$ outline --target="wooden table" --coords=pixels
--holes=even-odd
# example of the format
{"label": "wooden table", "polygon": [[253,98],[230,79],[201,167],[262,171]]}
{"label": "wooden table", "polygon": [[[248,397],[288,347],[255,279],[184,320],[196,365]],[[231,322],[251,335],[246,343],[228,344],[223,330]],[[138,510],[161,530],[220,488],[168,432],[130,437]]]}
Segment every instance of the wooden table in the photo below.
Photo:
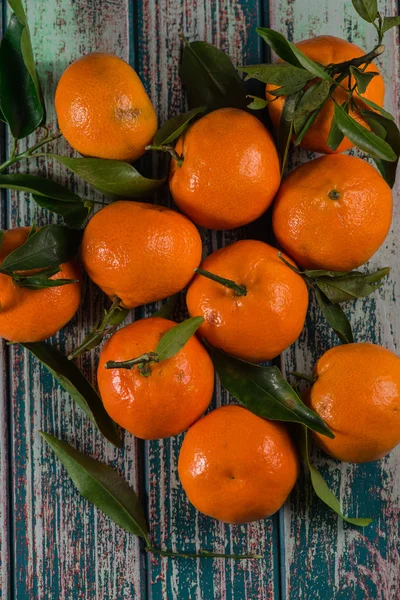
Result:
{"label": "wooden table", "polygon": [[[126,434],[123,450],[118,451],[106,443],[52,377],[18,346],[3,346],[1,356],[3,376],[0,392],[0,599],[64,600],[199,599],[347,599],[395,600],[400,597],[399,526],[400,488],[399,465],[400,447],[385,459],[368,465],[341,464],[316,451],[313,456],[333,491],[340,496],[345,514],[363,516],[377,515],[374,523],[364,530],[347,525],[316,498],[304,473],[284,508],[270,519],[240,527],[227,526],[201,515],[188,503],[177,478],[176,463],[182,436],[157,442],[141,443]],[[149,0],[70,0],[44,1],[26,0],[35,53],[45,92],[50,125],[56,129],[52,97],[60,74],[73,59],[92,51],[109,51],[129,61],[138,70],[154,103],[161,123],[184,109],[184,100],[178,75],[181,46],[178,33],[184,32],[191,39],[207,39],[230,53],[235,64],[264,62],[268,57],[254,30],[257,25],[271,26],[295,41],[322,33],[341,36],[370,49],[375,40],[374,29],[359,19],[349,1],[343,0],[238,0]],[[142,496],[156,545],[193,552],[201,547],[220,552],[256,552],[264,555],[263,561],[201,560],[173,560],[145,556],[137,539],[121,530],[77,493],[64,469],[39,439],[38,429],[55,434],[85,452],[116,467]],[[379,293],[346,307],[358,341],[374,341],[394,350],[399,341],[400,326],[399,311],[400,279],[399,240],[399,189],[397,185],[392,233],[370,264],[370,268],[389,265],[393,270]],[[283,368],[309,372],[316,358],[339,340],[328,329],[312,301],[305,330],[297,343],[282,357]],[[98,318],[105,301],[98,289],[87,283],[84,306],[75,320],[57,336],[55,341],[64,352],[70,350]],[[387,49],[380,62],[386,83],[386,105],[399,123],[399,34],[393,28],[385,38]],[[6,227],[49,222],[49,213],[38,208],[28,195],[14,194],[2,202],[2,226]],[[40,163],[21,164],[21,169],[48,175],[91,198],[94,192],[50,159]],[[208,252],[243,235],[261,235],[251,229],[237,233],[206,233],[205,244]],[[80,361],[86,373],[94,375],[98,353],[93,351]],[[292,152],[291,168],[311,157],[303,151]],[[387,14],[397,14],[397,1],[379,2]],[[215,405],[228,402],[227,394],[217,387]],[[54,146],[62,153],[72,152],[63,141]],[[137,311],[137,317],[151,313],[151,307]]]}

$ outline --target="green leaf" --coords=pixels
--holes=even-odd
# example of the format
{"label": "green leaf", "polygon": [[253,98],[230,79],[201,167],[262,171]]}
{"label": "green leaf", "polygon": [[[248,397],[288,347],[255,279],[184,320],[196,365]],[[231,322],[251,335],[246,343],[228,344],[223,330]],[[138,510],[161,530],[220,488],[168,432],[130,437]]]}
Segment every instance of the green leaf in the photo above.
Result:
{"label": "green leaf", "polygon": [[91,350],[100,345],[105,337],[112,334],[125,319],[131,310],[120,306],[120,298],[115,298],[110,308],[104,311],[103,319],[96,323],[92,330],[86,335],[82,343],[69,354],[68,359],[70,360],[79,356],[80,356],[87,351]]}
{"label": "green leaf", "polygon": [[20,270],[24,271],[33,269],[57,266],[72,259],[77,253],[82,237],[83,231],[70,229],[64,226],[58,225],[47,225],[37,231],[21,246],[9,254],[3,261],[1,265],[0,272],[7,273]]}
{"label": "green leaf", "polygon": [[301,84],[289,84],[279,88],[271,90],[270,88],[269,93],[274,97],[289,96],[295,94],[295,93],[303,90],[304,86]]}
{"label": "green leaf", "polygon": [[194,334],[204,321],[204,318],[199,316],[190,318],[170,329],[162,336],[156,348],[155,352],[158,357],[158,361],[166,360],[176,355],[185,345]]}
{"label": "green leaf", "polygon": [[281,165],[281,177],[283,174],[287,159],[290,143],[291,142],[294,128],[293,121],[298,101],[300,97],[300,92],[286,97],[279,121],[278,138],[277,147]]}
{"label": "green leaf", "polygon": [[318,83],[312,84],[304,93],[301,97],[297,105],[294,117],[294,129],[297,134],[304,125],[309,115],[323,104],[328,97],[331,85],[329,81],[323,80]]}
{"label": "green leaf", "polygon": [[181,79],[187,93],[189,108],[194,108],[200,106],[207,106],[208,111],[224,107],[246,108],[246,92],[245,87],[228,55],[208,42],[202,41],[189,42],[185,41],[185,47],[183,53],[181,68]]}
{"label": "green leaf", "polygon": [[356,67],[351,65],[349,68],[350,72],[354,77],[356,81],[359,94],[364,94],[369,84],[374,77],[378,75],[378,72],[374,72],[370,71],[367,72],[363,71]]}
{"label": "green leaf", "polygon": [[[335,152],[342,142],[344,138],[344,134],[342,132],[338,127],[336,122],[335,115],[333,115],[331,122],[327,143],[328,147]],[[349,105],[345,104],[341,106],[345,112],[348,113],[348,106]]]}
{"label": "green leaf", "polygon": [[91,185],[106,195],[121,197],[137,198],[150,195],[157,190],[165,183],[165,179],[158,180],[145,178],[132,166],[128,163],[116,160],[112,160],[91,158],[71,158],[55,154],[48,153],[47,156],[55,159],[63,164],[72,171]]}
{"label": "green leaf", "polygon": [[350,324],[344,312],[338,304],[333,304],[321,290],[317,288],[314,288],[315,294],[318,304],[324,315],[328,323],[338,336],[343,343],[353,343],[354,341],[353,335]]}
{"label": "green leaf", "polygon": [[386,16],[383,18],[382,31],[383,34],[387,32],[388,30],[392,28],[400,25],[400,15],[398,16],[386,17]]}
{"label": "green leaf", "polygon": [[395,153],[388,143],[383,140],[374,133],[365,128],[343,110],[340,106],[335,103],[334,112],[336,124],[343,134],[355,144],[359,148],[374,157],[389,161],[394,161],[398,158]]}
{"label": "green leaf", "polygon": [[179,292],[169,297],[166,302],[162,304],[161,308],[152,315],[153,316],[171,320],[173,316],[179,300]]}
{"label": "green leaf", "polygon": [[314,76],[304,69],[296,67],[287,63],[277,63],[275,64],[262,64],[239,67],[239,70],[247,74],[245,81],[252,79],[256,79],[264,83],[280,86],[291,85],[301,85],[302,88]]}
{"label": "green leaf", "polygon": [[335,497],[329,489],[328,486],[317,468],[310,463],[308,443],[308,432],[306,428],[303,428],[303,433],[301,447],[301,453],[303,458],[306,462],[309,469],[312,485],[315,492],[319,499],[340,516],[344,520],[350,524],[362,527],[368,526],[373,520],[372,518],[349,518],[344,516],[341,509],[339,500]]}
{"label": "green leaf", "polygon": [[117,447],[121,447],[122,443],[116,426],[105,410],[100,397],[95,390],[76,365],[72,362],[56,348],[45,342],[20,344],[26,349],[42,363],[60,384],[69,394],[86,415],[96,426],[105,438]]}
{"label": "green leaf", "polygon": [[361,18],[370,23],[373,23],[378,16],[378,11],[377,0],[352,0],[352,4],[356,11],[361,17]]}
{"label": "green leaf", "polygon": [[33,52],[31,42],[29,27],[26,15],[21,0],[8,0],[9,5],[16,15],[21,24],[25,27],[21,37],[21,50],[24,62],[27,69],[34,83],[37,95],[41,99],[42,97],[39,79],[37,74]]}
{"label": "green leaf", "polygon": [[66,224],[72,227],[80,227],[86,219],[92,208],[92,204],[89,201],[84,203],[78,195],[72,192],[67,188],[48,179],[28,174],[15,173],[15,174],[0,175],[0,188],[11,189],[23,192],[31,193],[38,205],[51,211],[63,217]]}
{"label": "green leaf", "polygon": [[300,423],[317,432],[332,438],[333,434],[321,418],[313,411],[305,405],[294,390],[283,377],[279,369],[274,366],[264,367],[244,361],[229,355],[207,344],[214,366],[223,386],[244,406],[253,413],[263,418]]}
{"label": "green leaf", "polygon": [[202,107],[195,108],[184,114],[178,115],[168,120],[156,133],[152,143],[153,145],[158,146],[171,144],[175,140],[180,137],[182,133],[186,130],[190,122],[198,115],[205,112],[206,108],[205,106],[200,106]]}
{"label": "green leaf", "polygon": [[283,35],[274,30],[267,28],[257,28],[256,31],[262,38],[281,59],[296,67],[305,69],[311,73],[314,76],[334,83],[334,81],[325,70],[325,69],[313,61],[304,54],[293,44],[286,39]]}
{"label": "green leaf", "polygon": [[400,149],[400,132],[398,126],[392,119],[388,119],[381,115],[373,111],[361,111],[361,114],[365,120],[374,132],[388,143],[398,157],[396,161],[391,162],[376,158],[374,160],[380,172],[390,187],[393,188],[396,179],[397,167],[399,161]]}
{"label": "green leaf", "polygon": [[377,290],[382,284],[382,279],[387,276],[390,271],[389,267],[380,269],[374,273],[368,274],[355,271],[351,272],[344,276],[335,278],[329,277],[319,277],[315,282],[318,287],[333,304],[349,301],[367,296]]}
{"label": "green leaf", "polygon": [[250,109],[253,110],[262,110],[266,108],[268,104],[268,102],[266,99],[256,96],[251,95],[247,95],[246,98],[250,98],[254,99],[246,106]]}
{"label": "green leaf", "polygon": [[12,277],[15,284],[21,287],[37,290],[52,287],[57,287],[74,283],[78,283],[78,280],[66,279],[50,279],[62,270],[58,267],[53,267],[28,275],[22,275],[18,273],[13,273]]}
{"label": "green leaf", "polygon": [[29,37],[28,31],[15,14],[13,14],[0,46],[0,105],[2,113],[10,127],[13,137],[20,139],[26,137],[38,127],[44,118],[44,109],[39,92],[25,62],[27,57],[23,55],[22,46],[24,46],[26,54]]}
{"label": "green leaf", "polygon": [[359,94],[357,94],[359,99],[368,106],[373,109],[377,111],[383,116],[390,120],[394,120],[394,118],[389,112],[385,111],[382,107],[370,100]]}
{"label": "green leaf", "polygon": [[147,541],[147,525],[143,510],[138,497],[134,491],[122,477],[111,467],[81,453],[65,442],[60,440],[55,437],[43,432],[39,432],[42,437],[60,460],[80,493],[90,502],[96,506],[120,527],[133,534],[142,537]]}

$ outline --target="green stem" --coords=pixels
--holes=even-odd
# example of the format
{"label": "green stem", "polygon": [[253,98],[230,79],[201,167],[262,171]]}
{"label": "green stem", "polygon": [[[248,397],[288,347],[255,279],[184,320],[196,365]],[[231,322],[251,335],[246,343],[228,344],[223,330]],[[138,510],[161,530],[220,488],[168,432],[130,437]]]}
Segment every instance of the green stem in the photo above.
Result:
{"label": "green stem", "polygon": [[150,545],[145,547],[145,552],[156,554],[164,557],[187,558],[225,558],[239,560],[252,559],[256,559],[258,560],[264,558],[260,555],[244,554],[243,555],[216,553],[201,550],[197,553],[176,552],[165,550],[157,549]]}
{"label": "green stem", "polygon": [[221,284],[230,289],[234,290],[236,296],[247,296],[247,289],[244,285],[240,285],[229,279],[224,278],[207,271],[199,268],[195,268],[195,273],[202,276]]}
{"label": "green stem", "polygon": [[159,146],[153,145],[149,145],[145,147],[146,150],[159,151],[169,153],[172,157],[177,163],[179,167],[181,167],[183,163],[184,159],[183,156],[178,154],[172,146],[163,145]]}
{"label": "green stem", "polygon": [[295,371],[291,371],[289,374],[297,378],[298,379],[306,381],[311,384],[314,384],[316,380],[316,378],[311,376],[309,376],[303,373]]}
{"label": "green stem", "polygon": [[292,264],[284,258],[281,252],[279,251],[277,256],[283,263],[296,273],[300,275],[304,275],[304,272],[303,272],[298,269]]}
{"label": "green stem", "polygon": [[105,368],[108,369],[120,368],[125,369],[133,369],[137,365],[147,365],[151,363],[159,361],[157,353],[153,352],[149,352],[144,354],[143,354],[136,358],[123,361],[109,361],[105,364]]}
{"label": "green stem", "polygon": [[21,160],[26,159],[37,156],[42,155],[42,153],[33,154],[34,151],[44,145],[53,141],[58,138],[62,135],[61,130],[52,135],[49,135],[42,139],[33,146],[29,148],[25,151],[19,154],[13,155],[6,161],[0,165],[0,173],[2,172],[17,162]]}
{"label": "green stem", "polygon": [[374,60],[375,58],[383,53],[385,49],[385,46],[379,43],[373,50],[360,57],[356,58],[340,63],[335,64],[331,73],[331,74],[338,72],[338,73],[347,72],[350,66],[358,67],[365,64],[368,64]]}

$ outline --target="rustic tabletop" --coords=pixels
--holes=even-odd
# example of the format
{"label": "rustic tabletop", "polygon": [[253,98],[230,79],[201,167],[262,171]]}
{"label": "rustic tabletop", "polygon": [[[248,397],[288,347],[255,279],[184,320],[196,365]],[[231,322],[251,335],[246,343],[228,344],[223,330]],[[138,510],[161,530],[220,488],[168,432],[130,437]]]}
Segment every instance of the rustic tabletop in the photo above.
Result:
{"label": "rustic tabletop", "polygon": [[[110,600],[151,598],[265,600],[271,598],[393,600],[400,597],[399,526],[400,492],[400,446],[382,461],[364,465],[341,464],[314,450],[313,459],[340,500],[345,514],[377,517],[368,528],[356,528],[344,522],[316,498],[304,473],[285,507],[270,519],[245,526],[228,526],[201,515],[189,504],[176,475],[177,456],[183,436],[143,444],[126,433],[121,451],[106,442],[70,398],[22,347],[2,345],[0,357],[3,376],[0,386],[0,593],[1,599]],[[374,30],[358,17],[347,0],[159,0],[25,0],[38,68],[43,83],[50,123],[56,128],[53,99],[56,83],[69,62],[92,50],[112,52],[126,60],[138,71],[157,110],[160,123],[184,109],[184,99],[178,74],[182,32],[190,39],[208,39],[230,54],[235,64],[264,62],[268,57],[255,32],[256,25],[270,26],[294,41],[325,33],[344,37],[368,49],[374,45]],[[141,495],[145,506],[151,534],[159,546],[192,551],[203,547],[216,552],[250,552],[264,555],[261,561],[167,559],[145,555],[137,538],[123,531],[78,494],[62,466],[38,436],[40,428],[54,434],[88,454],[116,467]],[[378,293],[345,307],[358,341],[374,341],[395,351],[400,332],[399,303],[400,292],[399,229],[400,185],[394,193],[395,212],[391,233],[369,267],[391,266],[391,273]],[[318,356],[338,341],[312,302],[305,330],[296,344],[282,355],[282,369],[309,372]],[[86,284],[84,304],[78,315],[54,340],[61,350],[68,351],[98,319],[106,299],[93,285]],[[393,28],[385,38],[388,49],[379,61],[386,84],[386,106],[400,122],[400,62],[398,28]],[[50,221],[50,213],[37,207],[29,195],[12,193],[2,201],[1,222],[3,228]],[[16,167],[51,176],[58,181],[78,188],[82,196],[92,198],[94,192],[50,159]],[[245,231],[203,233],[208,252],[245,235],[268,238],[266,220]],[[90,378],[94,375],[99,353],[95,351],[84,356],[80,364]],[[292,150],[289,169],[310,158],[311,154]],[[382,11],[392,15],[398,12],[397,0],[380,1]],[[217,387],[215,405],[229,402],[228,394]],[[73,153],[64,141],[57,141],[57,149],[66,154]],[[6,158],[9,144],[3,136],[1,150]],[[3,27],[11,11],[4,1]],[[137,311],[137,316],[150,314],[150,309]]]}

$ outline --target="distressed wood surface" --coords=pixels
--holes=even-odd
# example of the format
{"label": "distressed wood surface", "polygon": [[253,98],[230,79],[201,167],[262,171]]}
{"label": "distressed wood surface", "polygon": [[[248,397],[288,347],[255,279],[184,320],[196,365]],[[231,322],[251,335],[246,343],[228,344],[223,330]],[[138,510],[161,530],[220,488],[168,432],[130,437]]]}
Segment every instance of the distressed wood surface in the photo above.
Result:
{"label": "distressed wood surface", "polygon": [[[349,514],[378,514],[375,524],[360,530],[344,524],[317,500],[303,475],[285,508],[271,519],[241,527],[226,526],[200,514],[188,503],[177,477],[176,464],[182,436],[158,442],[139,443],[125,433],[123,450],[118,451],[106,443],[44,369],[17,347],[3,347],[0,359],[4,375],[0,387],[0,598],[72,600],[194,599],[257,600],[275,598],[392,600],[400,595],[398,547],[399,539],[399,450],[375,464],[356,466],[338,463],[317,452],[314,458]],[[346,0],[300,0],[260,2],[253,0],[144,1],[114,0],[59,0],[54,2],[25,1],[38,65],[46,95],[49,123],[56,129],[52,98],[58,78],[67,65],[81,54],[98,50],[112,52],[131,62],[140,74],[155,105],[160,122],[182,111],[184,104],[178,73],[181,48],[179,32],[191,39],[207,39],[230,53],[235,64],[260,62],[266,57],[254,31],[256,25],[269,25],[296,40],[322,33],[334,33],[370,49],[374,40],[373,29],[360,21]],[[115,466],[142,495],[154,541],[158,545],[179,550],[247,551],[264,554],[264,561],[170,560],[143,554],[137,539],[121,530],[79,496],[62,467],[37,437],[39,428],[55,434],[85,452]],[[393,271],[381,292],[348,308],[358,341],[374,340],[395,350],[400,324],[394,305],[400,294],[400,267],[395,252],[399,228],[399,190],[397,186],[397,207],[391,236],[370,263],[370,267],[391,265]],[[297,344],[283,356],[284,368],[310,371],[318,355],[339,340],[329,333],[315,306],[311,306],[305,331]],[[71,349],[97,319],[105,302],[103,295],[86,280],[83,307],[73,321],[53,341],[63,350]],[[1,215],[7,227],[50,222],[49,213],[38,208],[28,195],[11,194]],[[388,50],[381,63],[387,85],[386,106],[399,118],[399,42],[394,31],[387,35]],[[53,161],[17,165],[20,170],[47,175],[89,197],[95,197],[90,189]],[[202,232],[206,253],[242,237],[265,237],[268,230],[268,216],[249,228],[227,233]],[[94,352],[80,361],[86,373],[93,378],[99,352]],[[312,155],[299,151],[292,155],[290,169]],[[217,387],[213,406],[229,402],[227,394]],[[57,142],[57,151],[74,155],[65,142]],[[389,0],[384,9],[389,14],[396,14],[395,1]],[[150,307],[136,311],[136,318],[150,314]],[[170,202],[165,193],[157,200],[166,204]],[[153,170],[160,168],[159,159],[154,157]]]}

